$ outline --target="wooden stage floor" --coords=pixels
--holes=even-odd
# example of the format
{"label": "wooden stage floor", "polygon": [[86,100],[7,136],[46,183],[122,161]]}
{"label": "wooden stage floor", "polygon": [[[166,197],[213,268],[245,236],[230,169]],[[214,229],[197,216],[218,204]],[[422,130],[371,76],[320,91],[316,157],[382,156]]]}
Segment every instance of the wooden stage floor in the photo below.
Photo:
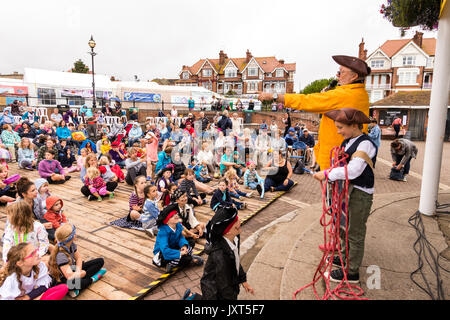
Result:
{"label": "wooden stage floor", "polygon": [[[72,178],[63,185],[49,185],[52,195],[60,197],[64,203],[64,212],[70,223],[76,224],[77,230],[77,245],[83,260],[87,260],[99,257],[103,257],[105,261],[105,267],[108,271],[102,279],[80,293],[76,300],[125,300],[130,298],[147,285],[165,273],[165,269],[160,269],[152,264],[153,250],[155,239],[150,238],[142,231],[121,228],[109,225],[110,222],[126,216],[128,212],[128,200],[133,188],[125,183],[120,183],[116,190],[114,199],[106,199],[101,202],[87,200],[81,193],[82,182],[79,178],[79,173],[71,173]],[[279,193],[267,193],[264,199],[260,199],[256,191],[252,198],[245,199],[248,205],[247,209],[239,211],[240,218],[244,220],[272,203]],[[213,213],[209,206],[211,196],[207,196],[208,204],[195,208],[195,212],[198,220],[206,223],[212,217]],[[9,176],[18,173],[29,178],[33,181],[39,177],[38,172],[18,169],[17,163],[9,164]],[[0,208],[0,230],[2,235],[6,224],[5,207]],[[210,184],[215,185],[218,180],[213,180]],[[200,242],[197,249],[203,248]]]}

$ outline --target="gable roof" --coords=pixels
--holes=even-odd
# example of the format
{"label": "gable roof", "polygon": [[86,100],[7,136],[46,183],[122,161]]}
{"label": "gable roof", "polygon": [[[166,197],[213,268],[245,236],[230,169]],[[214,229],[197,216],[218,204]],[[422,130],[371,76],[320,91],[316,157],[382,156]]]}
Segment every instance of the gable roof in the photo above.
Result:
{"label": "gable roof", "polygon": [[[182,68],[182,71],[188,70],[192,74],[197,74],[206,61],[207,61],[211,64],[216,73],[220,74],[218,75],[224,74],[224,70],[230,61],[237,67],[239,72],[241,73],[247,68],[246,58],[227,58],[224,60],[224,64],[220,65],[219,63],[219,59],[209,59],[207,58],[198,60],[195,64],[190,67],[186,66]],[[277,68],[284,68],[288,72],[296,70],[296,63],[289,63],[281,64],[278,59],[273,56],[269,57],[252,57],[263,71],[263,72],[267,73],[271,73]]]}
{"label": "gable roof", "polygon": [[[387,56],[391,58],[409,43],[414,41],[411,39],[399,39],[397,40],[387,40],[384,44],[379,47]],[[430,56],[434,56],[435,54],[436,42],[436,38],[424,38],[422,41],[422,45],[421,49]],[[376,51],[379,49],[375,50]]]}

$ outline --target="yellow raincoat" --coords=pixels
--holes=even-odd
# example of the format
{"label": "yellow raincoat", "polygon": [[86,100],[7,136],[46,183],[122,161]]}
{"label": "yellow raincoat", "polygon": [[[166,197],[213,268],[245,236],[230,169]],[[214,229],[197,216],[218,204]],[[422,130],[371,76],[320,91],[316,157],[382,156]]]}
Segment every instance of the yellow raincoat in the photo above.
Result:
{"label": "yellow raincoat", "polygon": [[[319,113],[323,115],[320,124],[318,142],[314,148],[317,163],[320,165],[320,169],[323,170],[330,167],[330,153],[332,148],[340,145],[343,141],[343,137],[338,134],[333,120],[322,114],[332,110],[343,108],[354,108],[363,112],[369,117],[369,97],[364,84],[352,84],[339,86],[332,90],[322,93],[306,94],[285,94],[285,107],[287,107],[308,112]],[[364,125],[364,130],[367,134],[367,125]]]}

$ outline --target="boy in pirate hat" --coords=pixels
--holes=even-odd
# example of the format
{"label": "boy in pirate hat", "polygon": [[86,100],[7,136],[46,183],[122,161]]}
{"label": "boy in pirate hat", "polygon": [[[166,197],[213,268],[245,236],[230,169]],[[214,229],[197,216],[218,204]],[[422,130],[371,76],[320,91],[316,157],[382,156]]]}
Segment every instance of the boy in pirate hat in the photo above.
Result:
{"label": "boy in pirate hat", "polygon": [[[349,194],[348,205],[348,215],[347,219],[348,227],[348,244],[345,243],[345,230],[340,229],[341,248],[341,252],[344,264],[347,262],[346,255],[348,253],[348,271],[347,278],[349,283],[359,283],[359,270],[364,254],[364,247],[366,232],[366,224],[372,204],[374,189],[374,169],[378,148],[370,138],[362,132],[363,124],[370,123],[370,119],[362,112],[356,109],[350,108],[342,108],[342,109],[330,111],[324,114],[334,121],[339,134],[343,136],[344,140],[341,145],[348,156],[347,172],[350,185],[348,193]],[[318,172],[313,176],[318,180],[324,180],[328,177],[328,181],[346,180],[345,167],[338,167]],[[330,281],[339,282],[344,278],[344,273],[339,256],[334,256],[332,264],[340,268],[331,272]],[[328,272],[324,275],[328,278]]]}
{"label": "boy in pirate hat", "polygon": [[241,229],[237,209],[233,207],[224,207],[217,210],[215,214],[206,227],[207,231],[207,239],[210,244],[205,250],[209,257],[205,266],[203,275],[200,281],[202,295],[196,294],[190,294],[190,288],[186,291],[183,299],[188,300],[237,300],[240,289],[238,285],[242,284],[247,293],[255,294],[253,288],[247,283],[246,274],[241,266],[239,253]]}
{"label": "boy in pirate hat", "polygon": [[182,234],[183,229],[178,212],[173,207],[169,206],[162,210],[157,219],[158,232],[153,252],[154,253],[153,264],[159,267],[166,267],[166,271],[169,273],[176,267],[184,267],[188,265],[192,262],[195,265],[203,265],[203,259],[192,254],[192,249]]}

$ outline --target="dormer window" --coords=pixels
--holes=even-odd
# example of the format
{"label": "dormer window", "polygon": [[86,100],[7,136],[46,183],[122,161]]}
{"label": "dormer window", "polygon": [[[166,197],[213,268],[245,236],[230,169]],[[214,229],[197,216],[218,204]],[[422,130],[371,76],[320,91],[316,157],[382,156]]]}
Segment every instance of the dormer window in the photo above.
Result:
{"label": "dormer window", "polygon": [[231,69],[226,69],[225,72],[225,76],[226,78],[230,78],[237,77],[237,70],[235,69],[233,69],[229,68]]}
{"label": "dormer window", "polygon": [[202,72],[203,77],[211,77],[212,75],[212,70],[210,69],[203,69]]}
{"label": "dormer window", "polygon": [[284,77],[284,70],[282,69],[277,69],[276,72],[276,77]]}
{"label": "dormer window", "polygon": [[188,71],[184,71],[182,74],[182,79],[189,79],[189,72]]}
{"label": "dormer window", "polygon": [[384,67],[384,60],[372,60],[371,63],[371,68],[376,69],[378,68],[379,69]]}
{"label": "dormer window", "polygon": [[414,56],[403,56],[403,65],[415,65],[415,61],[416,57]]}
{"label": "dormer window", "polygon": [[258,74],[258,68],[254,67],[250,67],[252,68],[248,68],[248,76],[257,76]]}

